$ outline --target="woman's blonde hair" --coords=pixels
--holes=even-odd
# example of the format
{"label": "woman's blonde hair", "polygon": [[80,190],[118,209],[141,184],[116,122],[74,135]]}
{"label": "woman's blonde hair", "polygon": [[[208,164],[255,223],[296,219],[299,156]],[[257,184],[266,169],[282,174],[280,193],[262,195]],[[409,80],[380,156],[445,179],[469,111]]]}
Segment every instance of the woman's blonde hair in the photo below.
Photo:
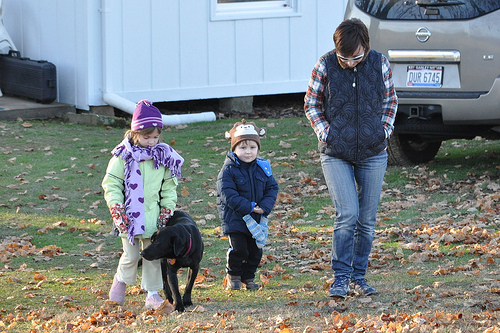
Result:
{"label": "woman's blonde hair", "polygon": [[159,142],[163,142],[161,137],[162,129],[161,127],[148,127],[137,131],[129,130],[125,133],[124,138],[128,138],[132,146],[133,145],[137,145],[139,141],[139,136],[142,135],[147,135],[152,133],[156,129],[160,135],[159,140]]}

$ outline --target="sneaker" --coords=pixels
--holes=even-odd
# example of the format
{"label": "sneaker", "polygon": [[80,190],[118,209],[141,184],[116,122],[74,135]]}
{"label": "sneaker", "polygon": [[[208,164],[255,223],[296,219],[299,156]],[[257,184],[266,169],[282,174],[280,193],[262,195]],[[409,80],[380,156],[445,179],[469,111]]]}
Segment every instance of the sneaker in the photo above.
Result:
{"label": "sneaker", "polygon": [[344,276],[336,277],[330,288],[328,292],[328,297],[340,297],[344,298],[346,297],[349,290],[349,278]]}
{"label": "sneaker", "polygon": [[365,295],[365,296],[378,294],[377,290],[373,287],[368,284],[364,278],[360,278],[362,279],[356,279],[351,281],[351,282],[354,286],[354,290],[360,295]]}
{"label": "sneaker", "polygon": [[164,301],[163,300],[159,294],[155,294],[151,296],[146,298],[145,305],[146,308],[149,309],[158,309],[162,306]]}
{"label": "sneaker", "polygon": [[242,282],[245,287],[246,290],[257,290],[261,287],[251,279],[247,280]]}
{"label": "sneaker", "polygon": [[241,288],[241,277],[239,276],[234,276],[227,274],[226,282],[227,280],[226,290],[240,290]]}
{"label": "sneaker", "polygon": [[113,283],[109,292],[109,300],[115,302],[122,306],[125,298],[126,284],[117,280],[116,273],[113,280]]}

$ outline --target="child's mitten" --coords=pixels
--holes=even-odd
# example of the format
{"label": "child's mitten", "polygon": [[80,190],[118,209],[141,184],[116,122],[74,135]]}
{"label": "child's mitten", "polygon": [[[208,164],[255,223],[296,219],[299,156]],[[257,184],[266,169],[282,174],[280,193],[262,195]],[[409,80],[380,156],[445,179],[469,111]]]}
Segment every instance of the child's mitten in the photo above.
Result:
{"label": "child's mitten", "polygon": [[258,247],[261,248],[265,245],[265,240],[266,238],[264,234],[261,226],[248,214],[243,217],[243,219],[252,235],[252,236],[256,241]]}
{"label": "child's mitten", "polygon": [[111,205],[109,208],[116,229],[121,233],[127,233],[129,224],[128,216],[126,215],[124,205],[120,203],[116,203],[118,204]]}
{"label": "child's mitten", "polygon": [[162,207],[160,211],[160,212],[157,225],[158,229],[160,229],[166,226],[169,221],[170,217],[174,216],[173,215],[173,211],[165,207]]}
{"label": "child's mitten", "polygon": [[265,238],[261,237],[260,236],[257,240],[256,238],[256,244],[259,249],[261,249],[265,246],[266,242]]}
{"label": "child's mitten", "polygon": [[268,234],[268,218],[262,215],[261,217],[260,224],[261,227],[265,237],[267,240]]}
{"label": "child's mitten", "polygon": [[268,234],[268,219],[262,215],[261,217],[260,224],[259,224],[261,228],[262,232],[262,237],[260,237],[256,239],[256,243],[259,248],[263,248],[265,245],[267,240]]}

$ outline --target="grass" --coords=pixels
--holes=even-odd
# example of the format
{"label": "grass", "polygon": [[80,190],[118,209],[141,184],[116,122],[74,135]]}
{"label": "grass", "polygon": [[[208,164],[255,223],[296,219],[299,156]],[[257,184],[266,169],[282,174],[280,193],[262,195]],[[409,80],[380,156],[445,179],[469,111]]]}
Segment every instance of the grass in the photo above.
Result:
{"label": "grass", "polygon": [[257,292],[228,292],[222,288],[227,240],[221,235],[215,200],[215,181],[228,147],[224,132],[230,129],[234,120],[228,119],[168,128],[163,132],[164,141],[172,145],[185,159],[177,207],[191,213],[203,234],[206,252],[202,262],[202,279],[193,293],[195,306],[182,314],[153,313],[143,310],[144,294],[136,287],[129,286],[124,308],[110,308],[105,302],[121,250],[120,240],[110,235],[111,223],[100,185],[112,149],[123,137],[124,129],[80,126],[58,121],[8,122],[0,124],[0,226],[0,259],[4,265],[0,272],[0,332],[51,332],[56,331],[145,332],[240,331],[343,332],[358,330],[440,332],[485,332],[499,323],[500,254],[498,250],[500,217],[499,162],[500,142],[480,139],[447,141],[432,163],[411,167],[388,167],[378,215],[376,235],[367,278],[381,293],[374,297],[351,296],[339,304],[327,298],[326,291],[332,277],[329,261],[334,210],[322,176],[314,134],[304,118],[256,119],[258,125],[269,130],[260,155],[272,162],[273,172],[280,185],[280,197],[271,218],[270,236],[259,273],[266,286]]}

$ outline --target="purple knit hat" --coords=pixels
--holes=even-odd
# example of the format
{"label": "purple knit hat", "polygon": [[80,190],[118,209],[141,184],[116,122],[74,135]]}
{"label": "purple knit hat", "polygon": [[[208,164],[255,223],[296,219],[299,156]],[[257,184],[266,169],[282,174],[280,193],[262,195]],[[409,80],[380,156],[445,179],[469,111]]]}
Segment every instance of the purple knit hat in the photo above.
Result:
{"label": "purple knit hat", "polygon": [[137,104],[133,114],[131,125],[131,130],[136,131],[144,129],[150,127],[163,127],[162,116],[158,108],[155,107],[150,101],[146,100],[140,100]]}

